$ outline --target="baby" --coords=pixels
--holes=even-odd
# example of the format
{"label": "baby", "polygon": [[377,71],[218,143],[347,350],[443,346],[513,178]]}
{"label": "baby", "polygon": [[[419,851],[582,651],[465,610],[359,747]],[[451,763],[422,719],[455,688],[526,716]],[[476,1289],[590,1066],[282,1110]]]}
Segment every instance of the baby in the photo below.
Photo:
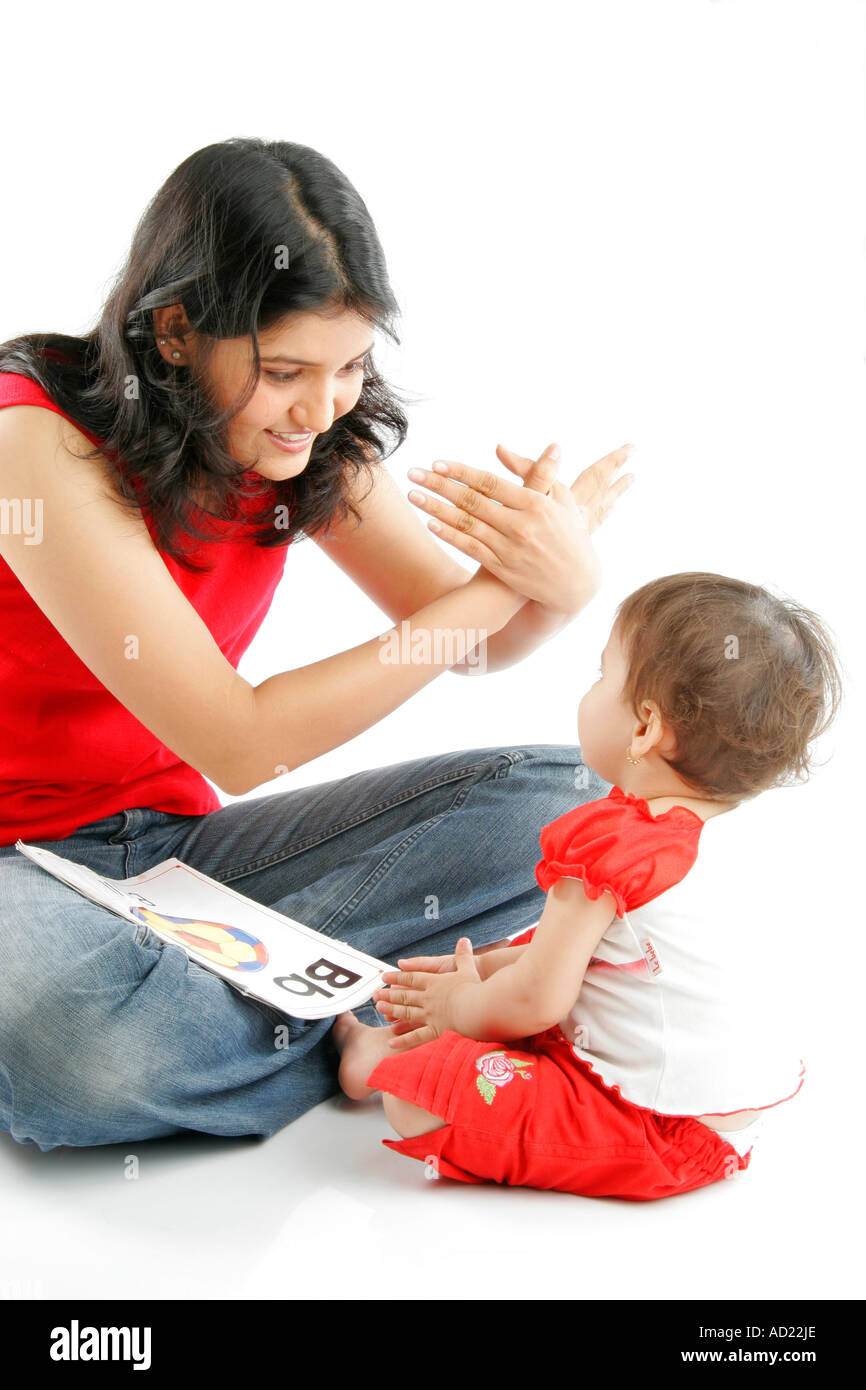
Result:
{"label": "baby", "polygon": [[808,748],[836,714],[842,690],[831,638],[815,614],[762,588],[713,573],[667,575],[643,586],[619,604],[597,679],[579,705],[578,730],[582,762],[613,786],[607,797],[579,806],[542,828],[536,878],[547,896],[540,921],[508,945],[475,955],[465,938],[450,957],[403,959],[374,997],[389,1027],[366,1027],[348,1012],[334,1026],[343,1092],[355,1100],[382,1091],[386,1116],[401,1139],[382,1142],[448,1177],[640,1200],[663,1197],[715,1182],[749,1166],[758,1117],[799,1091],[805,1068],[772,1019],[773,989],[759,975],[756,946],[770,926],[754,886],[773,872],[762,842],[760,792],[802,780],[808,769]]}

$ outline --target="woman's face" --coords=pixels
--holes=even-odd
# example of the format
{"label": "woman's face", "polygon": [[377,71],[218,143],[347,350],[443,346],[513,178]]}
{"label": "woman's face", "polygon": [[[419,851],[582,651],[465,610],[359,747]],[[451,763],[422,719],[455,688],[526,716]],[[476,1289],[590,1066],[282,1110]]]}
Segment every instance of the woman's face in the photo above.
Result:
{"label": "woman's face", "polygon": [[[316,437],[329,431],[335,420],[355,407],[364,382],[362,360],[374,344],[371,324],[346,309],[334,315],[299,311],[288,316],[279,325],[259,334],[261,374],[251,399],[228,425],[228,448],[234,458],[268,479],[282,481],[304,472]],[[247,338],[219,340],[207,367],[208,391],[219,407],[224,408],[240,395],[253,363],[252,341]]]}
{"label": "woman's face", "polygon": [[628,767],[626,752],[634,735],[637,721],[633,711],[622,701],[621,694],[627,671],[626,657],[614,628],[602,654],[599,678],[582,698],[578,710],[578,736],[583,762],[608,782],[620,785]]}

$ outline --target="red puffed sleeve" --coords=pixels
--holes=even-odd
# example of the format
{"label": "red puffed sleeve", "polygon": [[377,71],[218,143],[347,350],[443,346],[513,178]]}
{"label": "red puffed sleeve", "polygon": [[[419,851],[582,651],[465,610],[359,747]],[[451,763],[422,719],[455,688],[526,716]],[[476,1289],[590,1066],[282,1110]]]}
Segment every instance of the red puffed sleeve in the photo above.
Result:
{"label": "red puffed sleeve", "polygon": [[607,890],[615,897],[618,916],[651,900],[684,878],[697,858],[698,843],[703,821],[687,807],[674,807],[654,818],[646,801],[614,786],[607,797],[579,806],[545,826],[539,835],[543,858],[535,868],[537,883],[546,892],[563,876],[582,879],[586,895],[594,900]]}

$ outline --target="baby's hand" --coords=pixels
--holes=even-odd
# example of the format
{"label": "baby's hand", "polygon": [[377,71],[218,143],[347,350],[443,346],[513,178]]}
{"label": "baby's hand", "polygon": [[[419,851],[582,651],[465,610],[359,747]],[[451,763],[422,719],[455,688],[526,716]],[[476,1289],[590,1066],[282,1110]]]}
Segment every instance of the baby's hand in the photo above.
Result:
{"label": "baby's hand", "polygon": [[451,1007],[456,990],[465,991],[466,986],[479,986],[482,982],[474,960],[470,943],[465,939],[459,943],[455,957],[415,958],[419,962],[425,959],[432,960],[437,967],[449,959],[453,964],[430,971],[419,970],[386,972],[382,977],[388,987],[375,991],[373,997],[377,1010],[392,1023],[394,1035],[390,1044],[392,1051],[407,1050],[436,1038],[449,1029],[457,1030]]}
{"label": "baby's hand", "polygon": [[[456,970],[454,954],[449,955],[417,957],[409,958],[399,958],[397,963],[402,971],[416,971],[435,974]],[[474,952],[476,957],[511,945],[509,938],[505,937],[478,948]],[[484,967],[480,964],[479,971],[481,977],[485,978]]]}
{"label": "baby's hand", "polygon": [[[399,958],[397,963],[401,971],[417,971],[434,974],[456,970],[454,955],[450,955],[406,958]],[[400,972],[388,972],[393,976]],[[389,979],[388,975],[383,975],[383,979]]]}

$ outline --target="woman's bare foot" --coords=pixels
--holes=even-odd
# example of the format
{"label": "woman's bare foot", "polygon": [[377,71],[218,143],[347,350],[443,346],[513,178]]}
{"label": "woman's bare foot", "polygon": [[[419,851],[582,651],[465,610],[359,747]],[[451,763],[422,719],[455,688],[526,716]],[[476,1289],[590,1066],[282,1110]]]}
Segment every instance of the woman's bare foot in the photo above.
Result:
{"label": "woman's bare foot", "polygon": [[385,1057],[395,1055],[388,1043],[394,1035],[392,1027],[369,1026],[360,1022],[352,1012],[348,1011],[338,1015],[333,1026],[332,1035],[336,1046],[341,1055],[338,1077],[341,1088],[346,1095],[355,1100],[365,1099],[374,1093],[374,1089],[366,1086],[366,1080],[379,1061]]}

